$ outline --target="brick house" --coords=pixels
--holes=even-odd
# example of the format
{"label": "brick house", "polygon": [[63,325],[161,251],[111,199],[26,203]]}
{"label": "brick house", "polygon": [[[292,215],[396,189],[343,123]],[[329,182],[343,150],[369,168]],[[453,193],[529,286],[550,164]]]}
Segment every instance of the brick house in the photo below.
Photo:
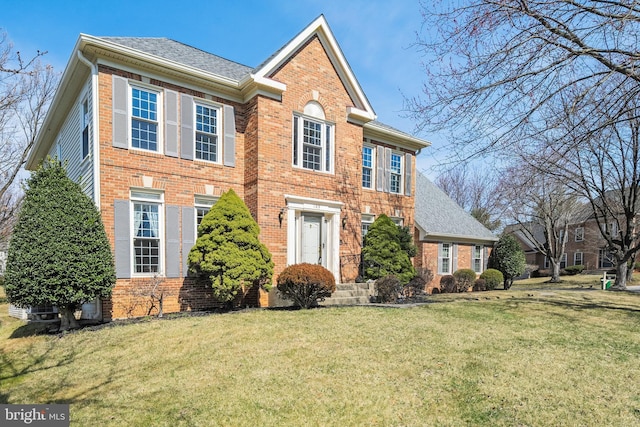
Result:
{"label": "brick house", "polygon": [[[607,249],[607,243],[602,235],[597,222],[593,216],[591,209],[587,204],[577,209],[565,235],[565,252],[560,263],[560,268],[563,269],[568,266],[583,265],[586,271],[608,270],[614,267],[614,262]],[[527,226],[534,235],[523,231],[521,225],[510,225],[505,228],[505,232],[513,234],[517,239],[525,254],[527,264],[530,271],[543,270],[549,270],[551,266],[550,262],[538,246],[546,241],[542,226]],[[618,223],[613,220],[604,226],[605,231],[614,235],[618,233]],[[560,230],[561,235],[565,234]]]}
{"label": "brick house", "polygon": [[414,240],[419,250],[413,262],[417,269],[426,268],[431,270],[434,274],[434,279],[426,290],[431,293],[434,287],[438,289],[441,276],[453,274],[456,270],[465,268],[472,269],[479,275],[486,269],[488,258],[495,243],[498,239],[493,233],[480,223],[426,177],[418,172],[416,176],[416,203]]}
{"label": "brick house", "polygon": [[[186,257],[195,240],[198,222],[224,190],[233,189],[246,203],[261,229],[260,240],[267,245],[275,263],[274,278],[287,265],[303,262],[320,263],[330,270],[339,282],[352,282],[358,274],[362,235],[375,216],[383,213],[405,224],[414,224],[415,155],[429,143],[380,123],[347,62],[324,17],[319,17],[258,67],[248,67],[166,38],[98,37],[80,34],[37,142],[26,164],[31,171],[49,154],[67,162],[70,177],[78,182],[100,209],[115,258],[117,282],[110,300],[94,302],[91,317],[107,320],[146,313],[135,291],[157,275],[166,289],[165,312],[215,307],[209,291],[188,275]],[[257,294],[257,302],[264,307],[277,301],[273,292]]]}

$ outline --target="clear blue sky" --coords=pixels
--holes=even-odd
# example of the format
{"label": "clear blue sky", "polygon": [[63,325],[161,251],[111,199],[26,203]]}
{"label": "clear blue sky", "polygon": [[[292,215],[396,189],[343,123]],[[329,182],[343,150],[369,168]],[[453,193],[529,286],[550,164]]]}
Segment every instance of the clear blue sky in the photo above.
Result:
{"label": "clear blue sky", "polygon": [[[62,72],[80,33],[101,36],[167,37],[248,66],[256,67],[296,35],[318,16],[324,14],[352,69],[381,121],[409,133],[413,133],[415,124],[410,120],[402,117],[403,94],[410,96],[419,91],[424,80],[423,59],[412,45],[422,23],[419,0],[278,0],[270,1],[172,0],[113,0],[105,1],[83,0],[1,0],[0,26],[17,49],[27,58],[39,50],[48,52],[44,60]],[[426,170],[431,162],[431,148],[427,148],[419,157],[419,170]],[[417,135],[433,142],[436,149],[436,139],[429,135]]]}

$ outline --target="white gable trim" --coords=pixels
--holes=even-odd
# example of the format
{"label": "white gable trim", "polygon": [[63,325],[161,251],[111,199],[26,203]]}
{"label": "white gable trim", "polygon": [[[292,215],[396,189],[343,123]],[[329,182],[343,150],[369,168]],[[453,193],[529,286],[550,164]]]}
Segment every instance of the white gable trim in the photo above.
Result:
{"label": "white gable trim", "polygon": [[277,85],[287,86],[274,81],[268,77],[284,63],[305,43],[314,36],[317,35],[327,52],[349,94],[357,105],[349,108],[348,114],[357,120],[366,121],[374,120],[376,116],[364,93],[343,54],[324,16],[322,14],[286,45],[273,57],[252,75],[252,80],[264,86],[268,81],[275,89]]}

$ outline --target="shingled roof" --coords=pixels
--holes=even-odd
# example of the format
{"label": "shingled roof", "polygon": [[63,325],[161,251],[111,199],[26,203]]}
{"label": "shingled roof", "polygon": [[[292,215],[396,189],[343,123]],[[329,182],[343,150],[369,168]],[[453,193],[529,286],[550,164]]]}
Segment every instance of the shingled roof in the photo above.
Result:
{"label": "shingled roof", "polygon": [[127,47],[133,49],[165,59],[189,66],[236,81],[239,81],[253,71],[253,68],[229,60],[168,38],[113,37],[99,37],[100,39],[122,45]]}
{"label": "shingled roof", "polygon": [[424,232],[424,236],[428,239],[458,239],[482,241],[494,241],[498,240],[490,231],[461,207],[419,171],[416,175],[415,218],[416,225]]}

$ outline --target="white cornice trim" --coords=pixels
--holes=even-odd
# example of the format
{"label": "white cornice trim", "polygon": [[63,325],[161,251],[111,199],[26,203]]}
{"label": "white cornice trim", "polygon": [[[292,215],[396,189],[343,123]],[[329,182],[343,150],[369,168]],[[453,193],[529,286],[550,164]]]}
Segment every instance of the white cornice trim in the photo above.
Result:
{"label": "white cornice trim", "polygon": [[369,122],[364,124],[364,137],[392,145],[408,148],[414,150],[420,150],[431,145],[431,142],[413,136],[400,131],[383,126],[375,122]]}
{"label": "white cornice trim", "polygon": [[348,92],[356,104],[353,111],[360,110],[364,112],[363,118],[370,120],[374,119],[375,115],[374,111],[351,69],[324,16],[321,15],[295,37],[257,71],[254,75],[254,79],[259,79],[266,78],[278,69],[283,64],[303,45],[316,34],[325,48]]}

